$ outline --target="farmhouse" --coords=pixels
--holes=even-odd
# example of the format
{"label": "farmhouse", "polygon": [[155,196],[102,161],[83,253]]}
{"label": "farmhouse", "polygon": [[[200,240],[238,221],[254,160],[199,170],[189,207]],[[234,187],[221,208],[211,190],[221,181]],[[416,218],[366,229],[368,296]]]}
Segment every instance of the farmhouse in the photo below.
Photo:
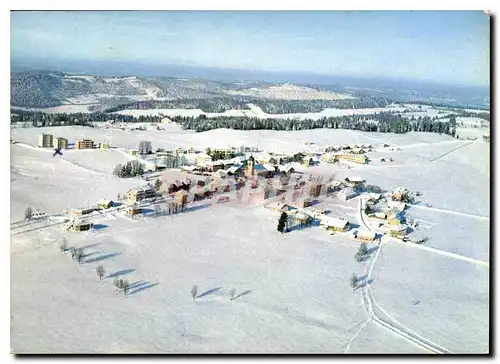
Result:
{"label": "farmhouse", "polygon": [[327,230],[339,232],[344,232],[348,231],[350,227],[350,223],[346,220],[344,219],[325,216],[321,221],[321,226],[322,224],[325,228]]}
{"label": "farmhouse", "polygon": [[72,209],[72,211],[71,211],[73,215],[82,215],[89,214],[95,211],[96,209],[93,207],[89,208],[80,208]]}
{"label": "farmhouse", "polygon": [[370,242],[374,241],[376,237],[376,235],[374,232],[364,231],[358,231],[355,236],[358,240]]}
{"label": "farmhouse", "polygon": [[343,201],[346,201],[356,196],[357,196],[357,194],[352,188],[348,187],[338,192],[337,195],[338,198]]}
{"label": "farmhouse", "polygon": [[132,203],[136,203],[141,201],[145,199],[151,198],[156,196],[156,192],[154,189],[147,187],[149,188],[136,188],[129,190],[126,194],[128,201]]}

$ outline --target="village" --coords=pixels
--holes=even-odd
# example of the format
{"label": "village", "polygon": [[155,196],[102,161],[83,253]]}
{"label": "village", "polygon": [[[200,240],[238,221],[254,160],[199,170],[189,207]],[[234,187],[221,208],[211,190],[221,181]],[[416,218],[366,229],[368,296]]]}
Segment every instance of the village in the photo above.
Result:
{"label": "village", "polygon": [[[349,169],[349,163],[366,164],[371,160],[365,155],[377,147],[370,144],[336,145],[311,151],[312,142],[305,141],[305,147],[292,154],[280,154],[262,151],[255,147],[207,148],[203,151],[192,148],[177,148],[173,150],[157,149],[154,153],[150,142],[142,141],[139,148],[125,151],[142,165],[140,176],[144,181],[143,186],[117,193],[116,199],[106,195],[93,206],[72,209],[64,220],[66,229],[73,232],[90,231],[94,226],[90,220],[109,212],[118,211],[136,220],[137,216],[160,216],[189,211],[189,207],[204,201],[213,204],[233,203],[260,206],[278,213],[276,218],[285,221],[284,227],[277,229],[284,233],[311,226],[320,226],[331,234],[345,234],[360,242],[373,242],[387,235],[405,242],[421,243],[426,240],[416,231],[418,223],[407,223],[404,212],[415,200],[419,193],[414,194],[404,187],[400,187],[391,192],[382,193],[381,187],[367,185],[366,181],[357,176],[350,176],[343,179],[336,179],[334,174],[328,178],[314,176],[308,169],[322,163],[345,163]],[[336,203],[344,203],[359,199],[359,221],[353,221],[345,216],[333,216],[328,206]],[[54,137],[49,134],[40,134],[37,147],[44,148],[71,149],[67,139]],[[81,139],[70,145],[77,149],[104,149],[117,148],[106,143],[97,143],[89,139]],[[167,160],[183,157],[184,163],[178,168]],[[29,219],[39,219],[40,212],[25,217]],[[380,148],[397,149],[383,143]]]}

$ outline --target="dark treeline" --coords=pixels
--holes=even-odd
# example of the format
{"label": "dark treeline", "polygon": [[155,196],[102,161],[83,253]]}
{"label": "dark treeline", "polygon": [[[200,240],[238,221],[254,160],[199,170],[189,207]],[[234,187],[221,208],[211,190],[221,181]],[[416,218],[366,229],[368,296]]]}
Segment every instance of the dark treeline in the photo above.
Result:
{"label": "dark treeline", "polygon": [[11,123],[33,122],[33,126],[51,126],[74,125],[79,125],[90,126],[92,122],[105,122],[109,121],[122,122],[149,122],[153,123],[161,121],[162,117],[158,116],[140,116],[138,117],[127,115],[100,113],[56,113],[50,114],[42,112],[21,110],[17,109],[11,109]]}
{"label": "dark treeline", "polygon": [[437,117],[431,118],[427,116],[415,118],[404,118],[401,114],[393,112],[382,112],[368,115],[351,115],[323,118],[317,120],[305,119],[307,120],[287,119],[262,119],[250,117],[228,117],[206,118],[203,114],[199,117],[174,117],[172,120],[181,124],[184,129],[189,129],[201,132],[219,128],[228,128],[240,130],[276,130],[285,131],[304,130],[321,128],[344,129],[377,132],[406,133],[412,131],[441,133],[455,136],[456,128],[456,119],[452,115],[448,121],[441,121]]}
{"label": "dark treeline", "polygon": [[196,99],[159,100],[143,101],[122,104],[105,109],[104,112],[112,112],[129,109],[172,109],[176,108],[187,109],[200,109],[205,112],[209,112],[218,113],[233,109],[249,109],[247,104],[250,103],[257,105],[265,112],[271,114],[304,113],[311,112],[319,112],[327,108],[352,109],[380,107],[384,107],[392,103],[392,100],[382,97],[361,98],[357,99],[329,100],[292,100],[270,99],[247,97],[213,97],[215,98]]}
{"label": "dark treeline", "polygon": [[381,97],[373,97],[369,98],[348,99],[336,100],[287,100],[265,99],[255,99],[250,102],[260,107],[265,113],[272,114],[305,113],[314,112],[320,112],[327,108],[350,109],[384,107],[393,103],[393,101],[387,98]]}
{"label": "dark treeline", "polygon": [[417,100],[415,101],[403,101],[403,103],[407,104],[420,105],[424,104],[429,106],[446,108],[449,109],[453,109],[460,112],[464,111],[465,113],[464,109],[474,109],[483,110],[486,114],[489,109],[487,106],[469,105],[464,104],[458,105],[453,103],[439,102],[434,102],[426,100]]}
{"label": "dark treeline", "polygon": [[142,101],[122,104],[103,110],[106,112],[112,112],[129,109],[173,109],[177,108],[184,109],[200,109],[205,112],[211,112],[218,113],[233,109],[248,109],[247,103],[251,101],[247,99],[236,98],[214,97],[215,98],[197,99],[187,99],[165,100],[158,100]]}

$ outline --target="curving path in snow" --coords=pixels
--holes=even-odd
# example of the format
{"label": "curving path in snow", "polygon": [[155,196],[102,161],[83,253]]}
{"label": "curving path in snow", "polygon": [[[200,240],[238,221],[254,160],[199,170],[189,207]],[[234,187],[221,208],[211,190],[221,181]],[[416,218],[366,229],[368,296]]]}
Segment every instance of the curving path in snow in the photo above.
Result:
{"label": "curving path in snow", "polygon": [[[370,279],[373,269],[381,251],[382,245],[382,241],[380,240],[377,245],[377,250],[375,254],[372,258],[369,265],[366,267],[364,281],[361,290],[365,310],[370,319],[373,319],[375,322],[389,330],[415,344],[437,354],[448,354],[452,352],[435,343],[425,338],[398,322],[377,304],[372,290],[368,283]],[[364,221],[362,207],[362,200],[359,198],[358,219],[359,223],[369,231],[371,230]],[[374,307],[385,314],[390,320],[383,319],[375,310]],[[349,342],[348,345],[356,338],[359,333],[359,330]]]}

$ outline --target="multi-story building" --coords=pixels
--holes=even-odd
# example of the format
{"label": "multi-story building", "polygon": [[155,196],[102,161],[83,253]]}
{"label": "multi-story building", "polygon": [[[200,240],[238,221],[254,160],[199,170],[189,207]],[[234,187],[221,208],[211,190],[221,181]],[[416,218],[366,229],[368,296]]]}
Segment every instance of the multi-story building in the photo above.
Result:
{"label": "multi-story building", "polygon": [[55,148],[66,149],[68,149],[68,139],[62,138],[63,137],[60,137],[56,138]]}
{"label": "multi-story building", "polygon": [[94,147],[94,143],[92,140],[86,139],[82,139],[84,140],[77,140],[75,146],[76,149],[93,149]]}
{"label": "multi-story building", "polygon": [[40,134],[38,140],[38,146],[44,148],[52,148],[53,146],[53,135],[49,134]]}

